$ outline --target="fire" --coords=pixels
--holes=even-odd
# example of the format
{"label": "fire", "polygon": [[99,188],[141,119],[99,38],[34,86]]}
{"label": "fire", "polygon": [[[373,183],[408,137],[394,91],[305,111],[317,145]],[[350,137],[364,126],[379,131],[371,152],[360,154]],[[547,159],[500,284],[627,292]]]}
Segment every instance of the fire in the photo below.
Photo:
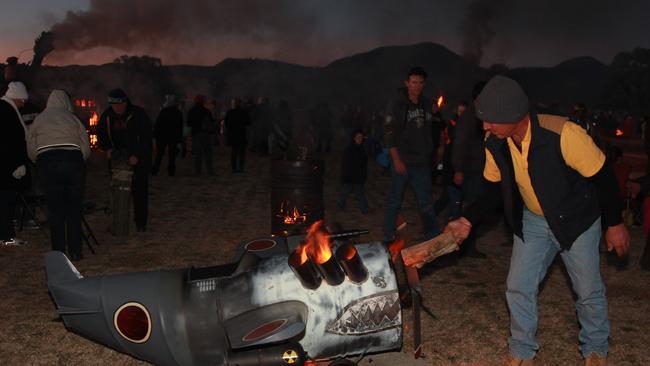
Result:
{"label": "fire", "polygon": [[307,253],[307,244],[308,243],[304,242],[300,244],[296,250],[296,251],[299,256],[300,261],[300,265],[303,265],[308,260]]}
{"label": "fire", "polygon": [[81,108],[83,109],[87,108],[89,109],[98,107],[97,106],[96,100],[90,99],[80,98],[82,99],[75,99],[74,103],[77,108]]}
{"label": "fire", "polygon": [[328,236],[322,228],[322,220],[319,220],[310,227],[307,234],[307,240],[306,251],[311,259],[318,264],[322,264],[328,261],[332,256],[331,244]]}
{"label": "fire", "polygon": [[94,147],[98,145],[98,138],[96,134],[91,134],[90,136],[89,134],[89,138],[90,146],[93,147]]}
{"label": "fire", "polygon": [[98,116],[96,112],[94,111],[93,111],[91,116],[89,119],[89,126],[97,126],[98,122]]}
{"label": "fire", "polygon": [[617,137],[623,136],[624,134],[624,132],[620,129],[617,128],[615,132]]}
{"label": "fire", "polygon": [[444,103],[444,97],[441,95],[440,95],[437,100],[437,106],[439,109],[442,108],[442,107]]}
{"label": "fire", "polygon": [[294,207],[293,210],[287,208],[288,205],[287,202],[283,202],[281,205],[279,214],[276,216],[283,218],[285,224],[289,224],[304,223],[307,219],[307,215],[301,214],[297,207]]}

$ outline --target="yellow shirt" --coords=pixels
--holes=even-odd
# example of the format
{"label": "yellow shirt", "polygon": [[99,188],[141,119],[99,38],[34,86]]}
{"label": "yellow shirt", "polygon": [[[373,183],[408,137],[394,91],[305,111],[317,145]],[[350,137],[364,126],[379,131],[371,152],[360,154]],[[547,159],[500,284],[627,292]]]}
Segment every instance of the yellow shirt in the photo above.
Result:
{"label": "yellow shirt", "polygon": [[[591,177],[601,169],[605,161],[605,155],[595,144],[587,132],[578,125],[568,121],[563,117],[547,115],[538,115],[541,126],[548,122],[562,123],[559,119],[564,120],[561,130],[560,138],[561,152],[566,164],[585,177]],[[528,171],[528,155],[531,139],[531,130],[529,121],[526,134],[521,142],[521,151],[510,137],[506,139],[511,154],[516,182],[525,205],[532,212],[543,217],[543,211],[533,188]],[[484,171],[484,176],[488,181],[495,182],[501,181],[500,171],[491,153],[486,148],[486,161]]]}

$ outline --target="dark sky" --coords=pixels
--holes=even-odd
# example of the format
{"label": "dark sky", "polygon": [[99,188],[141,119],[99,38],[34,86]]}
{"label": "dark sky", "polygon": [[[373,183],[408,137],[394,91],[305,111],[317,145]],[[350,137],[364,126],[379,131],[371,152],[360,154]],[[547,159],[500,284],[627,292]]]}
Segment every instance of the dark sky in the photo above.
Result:
{"label": "dark sky", "polygon": [[[0,31],[3,35],[0,50],[2,60],[32,46],[33,39],[42,30],[53,29],[57,36],[57,50],[46,59],[46,64],[106,63],[123,54],[147,54],[162,58],[165,64],[214,64],[227,57],[247,57],[266,58],[309,65],[324,65],[338,58],[386,45],[409,44],[427,41],[439,43],[458,53],[477,59],[486,67],[494,63],[504,63],[510,66],[551,66],[574,56],[593,56],[608,64],[617,52],[640,47],[650,48],[650,1],[558,0],[539,1],[491,0],[428,1],[424,0],[252,0],[227,1],[205,0],[27,0],[3,0],[3,10],[0,14]],[[21,61],[29,60],[32,54],[28,50],[21,55]]]}

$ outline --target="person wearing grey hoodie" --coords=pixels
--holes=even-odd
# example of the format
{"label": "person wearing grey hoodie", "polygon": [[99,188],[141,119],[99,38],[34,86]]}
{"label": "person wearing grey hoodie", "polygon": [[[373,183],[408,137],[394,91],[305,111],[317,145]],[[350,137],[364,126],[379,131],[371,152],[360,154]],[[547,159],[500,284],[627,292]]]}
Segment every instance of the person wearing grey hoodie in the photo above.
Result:
{"label": "person wearing grey hoodie", "polygon": [[67,252],[71,260],[76,261],[82,259],[81,243],[82,239],[82,198],[84,189],[86,168],[85,161],[90,155],[91,151],[87,132],[83,124],[73,113],[73,106],[67,93],[62,90],[53,90],[48,99],[46,109],[37,117],[29,129],[27,141],[27,151],[30,159],[36,163],[40,184],[45,196],[45,200],[49,213],[52,249],[60,251],[65,253],[67,243]]}

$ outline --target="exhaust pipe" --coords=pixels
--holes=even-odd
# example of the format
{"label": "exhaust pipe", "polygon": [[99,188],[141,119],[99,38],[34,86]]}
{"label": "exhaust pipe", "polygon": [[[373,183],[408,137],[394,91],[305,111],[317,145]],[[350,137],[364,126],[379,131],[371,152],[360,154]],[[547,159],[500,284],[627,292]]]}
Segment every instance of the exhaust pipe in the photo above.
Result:
{"label": "exhaust pipe", "polygon": [[348,278],[353,282],[359,284],[364,282],[368,277],[368,271],[361,259],[355,247],[352,243],[347,243],[337,249],[336,254],[337,259]]}

